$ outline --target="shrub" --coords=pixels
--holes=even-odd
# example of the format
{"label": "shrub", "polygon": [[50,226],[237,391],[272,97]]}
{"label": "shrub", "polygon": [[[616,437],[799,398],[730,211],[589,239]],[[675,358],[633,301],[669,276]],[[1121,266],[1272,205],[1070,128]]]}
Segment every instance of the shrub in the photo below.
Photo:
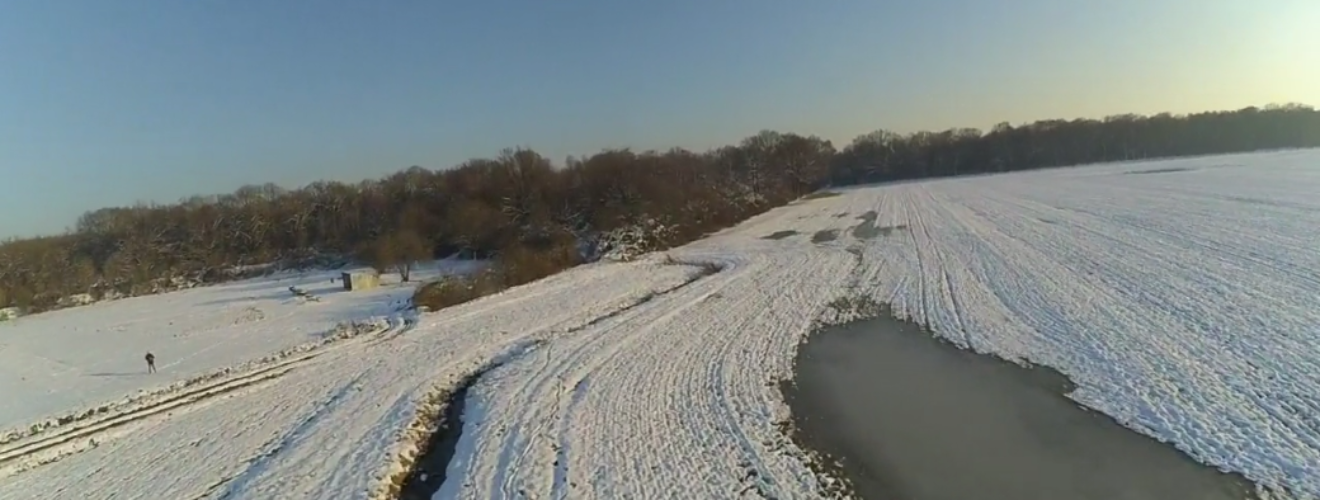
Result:
{"label": "shrub", "polygon": [[531,282],[557,273],[580,263],[580,254],[575,246],[567,245],[557,245],[540,251],[521,245],[504,251],[496,261],[496,265],[503,278],[503,283],[507,288]]}
{"label": "shrub", "polygon": [[414,307],[425,308],[433,311],[461,304],[505,289],[498,271],[489,270],[473,276],[459,276],[449,277],[421,285],[414,294],[412,301]]}

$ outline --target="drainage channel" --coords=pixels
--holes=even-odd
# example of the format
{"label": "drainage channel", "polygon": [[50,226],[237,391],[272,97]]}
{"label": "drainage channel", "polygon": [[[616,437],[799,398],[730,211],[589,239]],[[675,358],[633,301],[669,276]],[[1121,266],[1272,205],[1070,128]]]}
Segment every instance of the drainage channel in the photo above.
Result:
{"label": "drainage channel", "polygon": [[[519,358],[527,350],[521,350],[499,361],[495,361],[463,378],[446,399],[435,430],[427,440],[400,488],[398,500],[430,500],[440,489],[448,478],[447,469],[457,452],[459,442],[462,437],[469,393],[485,374]],[[657,298],[677,291],[723,270],[723,268],[713,264],[696,264],[676,261],[674,265],[686,265],[698,268],[698,272],[675,286],[646,295],[623,307],[569,329],[565,332],[580,331],[637,307]],[[543,344],[539,341],[528,347],[537,347]]]}
{"label": "drainage channel", "polygon": [[492,365],[463,379],[447,400],[437,429],[432,434],[402,485],[398,500],[430,500],[440,488],[447,478],[446,471],[456,452],[464,427],[463,417],[470,389],[477,383],[481,376],[500,365]]}

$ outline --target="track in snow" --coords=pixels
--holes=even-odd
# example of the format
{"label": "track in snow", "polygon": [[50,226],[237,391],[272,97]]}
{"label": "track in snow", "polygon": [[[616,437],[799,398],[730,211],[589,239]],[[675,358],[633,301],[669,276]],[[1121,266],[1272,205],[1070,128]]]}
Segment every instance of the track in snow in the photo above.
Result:
{"label": "track in snow", "polygon": [[[608,328],[612,324],[625,321],[647,305],[659,301],[721,271],[721,266],[716,263],[694,263],[672,262],[672,264],[694,268],[689,278],[670,287],[639,297],[632,302],[584,323],[548,335],[545,343],[536,350],[547,353],[545,357],[531,363],[539,363],[537,383],[526,387],[519,395],[550,394],[557,401],[564,397],[564,381],[553,376],[581,362],[591,354],[586,349],[597,341],[604,343],[610,340],[594,336],[593,332]],[[473,443],[481,438],[465,437],[464,432],[470,433],[480,426],[482,415],[469,414],[460,416],[461,424],[453,421],[447,423],[454,435],[436,435],[435,441],[445,441],[446,447],[431,450],[450,458],[442,463],[458,462],[453,467],[461,472],[464,463],[472,461]],[[472,389],[485,383],[488,376],[497,376],[501,370],[527,362],[531,358],[520,356],[483,371],[466,380],[453,397],[463,399],[462,403],[450,401],[448,407],[478,407],[479,403],[468,402]],[[554,448],[557,457],[553,465],[556,469],[552,497],[561,498],[567,495],[570,485],[567,481],[563,464],[570,445],[561,430],[546,432],[556,434]],[[441,482],[447,475],[442,471],[428,471],[434,489],[405,496],[402,498],[428,498],[438,490],[442,496],[452,495],[462,487],[457,480],[446,483]],[[583,378],[575,381],[566,412],[571,413],[588,381]],[[501,452],[510,454],[508,467],[520,467],[522,455],[515,450],[507,449]],[[613,347],[615,353],[624,346],[615,343]],[[562,355],[556,353],[557,348],[570,351]],[[669,314],[679,314],[683,309],[675,309]],[[417,460],[421,464],[427,459],[423,456]],[[517,441],[518,435],[511,435],[510,439]],[[559,358],[552,365],[551,358]],[[542,415],[531,415],[532,420]]]}
{"label": "track in snow", "polygon": [[[797,286],[776,288],[770,296],[746,291],[767,289],[776,271],[799,276],[820,270],[801,261],[737,260],[723,263],[727,270],[607,319],[491,373],[474,386],[467,406],[482,417],[465,422],[465,435],[471,450],[439,497],[619,498],[689,493],[698,497],[732,497],[742,491],[773,490],[777,481],[800,487],[815,482],[807,470],[778,475],[780,464],[794,459],[780,452],[788,444],[775,428],[752,424],[771,422],[775,417],[760,392],[772,383],[771,372],[751,378],[756,387],[746,387],[747,370],[773,369],[754,362],[758,345],[751,338],[791,343],[794,336],[777,333],[774,328],[804,328],[813,315],[786,318],[776,312],[779,304],[809,304],[821,297]],[[723,310],[757,311],[757,315],[727,317]],[[850,260],[835,253],[834,263],[844,270]],[[698,463],[676,457],[702,457]],[[731,338],[719,332],[744,332]]]}
{"label": "track in snow", "polygon": [[204,382],[173,387],[131,400],[118,408],[107,405],[104,412],[89,412],[70,423],[47,428],[39,433],[13,438],[0,447],[0,474],[7,475],[24,472],[36,466],[46,465],[105,443],[110,437],[105,435],[110,431],[153,418],[166,417],[215,398],[254,388],[279,378],[322,355],[342,341],[364,336],[383,335],[389,337],[402,333],[412,326],[408,321],[387,322],[388,327],[366,332],[351,331],[339,338],[331,338],[303,347],[293,349],[291,357],[253,363],[246,371],[235,374],[206,376]]}
{"label": "track in snow", "polygon": [[258,476],[275,457],[285,448],[294,446],[308,434],[309,430],[321,423],[324,416],[334,411],[357,385],[363,376],[359,376],[345,382],[326,398],[317,404],[309,414],[286,432],[279,434],[264,446],[262,452],[253,458],[234,475],[223,478],[215,484],[215,489],[208,490],[197,498],[229,499],[244,491],[247,484]]}
{"label": "track in snow", "polygon": [[540,349],[552,349],[555,343],[625,314],[654,300],[676,292],[704,278],[720,271],[720,267],[712,263],[687,263],[665,259],[664,265],[691,269],[687,278],[671,286],[638,296],[630,301],[581,323],[558,330],[552,330],[539,335],[532,341],[466,375],[453,388],[442,388],[447,395],[442,403],[438,421],[429,425],[433,430],[421,452],[413,461],[413,466],[403,481],[399,499],[430,498],[443,487],[453,460],[465,461],[471,453],[470,445],[463,449],[460,443],[470,443],[471,439],[464,439],[463,430],[478,420],[476,416],[465,413],[471,389],[489,373],[511,364]]}

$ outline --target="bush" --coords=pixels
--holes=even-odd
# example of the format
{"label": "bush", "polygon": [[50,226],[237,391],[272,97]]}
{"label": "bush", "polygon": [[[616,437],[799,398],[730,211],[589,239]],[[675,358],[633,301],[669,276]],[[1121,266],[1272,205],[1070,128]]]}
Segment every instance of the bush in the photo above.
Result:
{"label": "bush", "polygon": [[503,252],[497,260],[496,265],[503,278],[503,284],[507,287],[516,286],[538,280],[575,266],[580,263],[580,255],[575,246],[565,245],[557,245],[545,250],[538,251],[525,246],[516,246]]}
{"label": "bush", "polygon": [[417,289],[412,300],[414,307],[428,309],[433,311],[461,304],[488,295],[502,291],[504,287],[499,272],[489,270],[470,277],[454,276],[424,284]]}
{"label": "bush", "polygon": [[413,307],[424,307],[432,311],[460,304],[516,286],[538,280],[575,266],[581,262],[576,246],[569,242],[539,250],[523,245],[514,246],[501,254],[491,268],[477,275],[469,277],[456,276],[425,284],[418,288],[413,297]]}

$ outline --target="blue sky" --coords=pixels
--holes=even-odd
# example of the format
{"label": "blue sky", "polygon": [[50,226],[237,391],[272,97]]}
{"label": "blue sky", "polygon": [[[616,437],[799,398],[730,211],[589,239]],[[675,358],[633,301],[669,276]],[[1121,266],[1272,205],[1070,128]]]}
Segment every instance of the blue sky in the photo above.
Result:
{"label": "blue sky", "polygon": [[388,1],[332,0],[0,0],[0,237],[62,231],[87,209],[231,191],[241,185],[272,181],[292,188],[318,179],[361,180],[416,165],[439,169],[516,144],[530,146],[556,159],[615,146],[707,148],[768,128],[819,134],[841,144],[876,127],[907,131],[1128,112],[1193,111],[1292,101],[1320,105],[1320,3],[1313,0],[997,0],[880,1],[682,0],[647,2],[591,0]]}

